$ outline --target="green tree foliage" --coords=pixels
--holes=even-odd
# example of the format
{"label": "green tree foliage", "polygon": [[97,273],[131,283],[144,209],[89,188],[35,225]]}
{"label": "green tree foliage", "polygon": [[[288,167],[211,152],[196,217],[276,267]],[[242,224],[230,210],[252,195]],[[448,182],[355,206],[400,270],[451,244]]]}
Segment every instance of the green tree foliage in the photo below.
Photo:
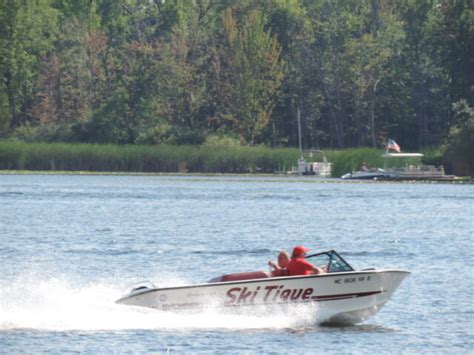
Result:
{"label": "green tree foliage", "polygon": [[286,70],[281,89],[281,94],[273,112],[270,129],[266,131],[268,137],[266,141],[274,146],[298,141],[296,121],[296,112],[298,108],[303,112],[303,138],[307,139],[309,146],[318,146],[324,131],[319,126],[321,117],[320,110],[323,98],[315,79],[315,57],[311,52],[314,39],[312,31],[310,18],[307,14],[304,5],[298,0],[276,0],[265,2],[265,10],[269,15],[268,25],[273,33],[277,38],[282,47],[281,57],[286,63]]}
{"label": "green tree foliage", "polygon": [[455,167],[461,174],[474,176],[474,108],[469,105],[467,101],[463,99],[453,104],[453,114],[456,124],[450,131],[446,155],[449,161],[456,165]]}
{"label": "green tree foliage", "polygon": [[411,137],[411,142],[404,142],[404,145],[419,149],[427,145],[432,145],[441,139],[438,129],[442,128],[442,123],[449,114],[450,107],[446,99],[446,87],[447,81],[442,71],[436,66],[435,57],[436,50],[433,41],[433,20],[437,16],[435,2],[431,0],[412,0],[398,3],[397,9],[400,13],[404,23],[405,40],[403,44],[398,63],[396,63],[397,70],[396,77],[391,78],[392,81],[396,80],[402,84],[400,94],[406,104],[405,108],[401,111],[403,115],[397,119],[399,125],[398,134]]}
{"label": "green tree foliage", "polygon": [[[313,1],[315,2],[307,2],[306,6],[311,24],[312,35],[302,48],[304,57],[299,54],[303,59],[303,69],[299,69],[303,72],[305,80],[297,99],[299,105],[306,92],[311,92],[313,97],[318,97],[317,106],[309,106],[311,110],[319,111],[322,116],[316,123],[320,129],[326,132],[326,140],[319,144],[337,147],[343,147],[347,145],[345,132],[348,121],[348,112],[345,106],[348,102],[345,97],[350,89],[350,85],[344,85],[344,80],[348,79],[348,63],[343,61],[344,49],[346,42],[350,35],[348,31],[348,21],[352,15],[352,2]],[[302,111],[304,120],[308,113],[307,102]]]}
{"label": "green tree foliage", "polygon": [[1,79],[0,94],[0,135],[6,136],[10,128],[14,128],[33,120],[32,113],[36,103],[35,96],[39,73],[41,69],[41,60],[53,47],[56,37],[58,12],[52,7],[50,1],[37,1],[31,2],[27,1],[1,0],[0,5],[0,61],[0,75]]}
{"label": "green tree foliage", "polygon": [[460,0],[442,1],[435,4],[433,24],[433,39],[435,47],[438,49],[437,56],[441,70],[445,71],[449,80],[449,93],[450,101],[455,103],[462,99],[468,100],[470,107],[474,106],[474,93],[473,89],[474,67],[474,7],[472,1],[466,0]]}
{"label": "green tree foliage", "polygon": [[382,147],[388,136],[397,140],[404,150],[416,150],[449,142],[450,152],[468,149],[471,138],[469,125],[460,123],[461,112],[468,112],[474,106],[474,9],[470,0],[271,0],[264,1],[244,0],[44,0],[38,1],[0,0],[0,136],[32,141],[73,141],[111,143],[154,143],[197,144],[210,141],[206,137],[236,137],[246,145],[298,146],[296,111],[301,111],[303,144],[305,148]]}
{"label": "green tree foliage", "polygon": [[395,55],[398,47],[402,44],[403,34],[400,21],[396,18],[382,2],[372,0],[366,3],[359,3],[358,10],[363,13],[359,16],[365,20],[357,24],[359,35],[351,37],[346,44],[346,59],[350,66],[353,88],[351,93],[353,110],[353,123],[351,132],[358,146],[363,145],[370,145],[375,148],[380,142],[376,133],[381,128],[381,124],[375,120],[377,105],[378,90],[384,85],[390,74],[390,62]]}
{"label": "green tree foliage", "polygon": [[270,120],[272,111],[275,105],[284,73],[284,63],[280,57],[280,47],[275,37],[265,29],[266,20],[264,15],[258,10],[253,10],[243,19],[243,23],[239,26],[237,17],[233,14],[235,8],[230,8],[223,14],[223,24],[226,40],[226,48],[222,51],[220,67],[223,84],[220,98],[222,102],[221,111],[224,119],[230,121],[232,125],[245,141],[251,145],[255,144],[257,138],[267,126]]}

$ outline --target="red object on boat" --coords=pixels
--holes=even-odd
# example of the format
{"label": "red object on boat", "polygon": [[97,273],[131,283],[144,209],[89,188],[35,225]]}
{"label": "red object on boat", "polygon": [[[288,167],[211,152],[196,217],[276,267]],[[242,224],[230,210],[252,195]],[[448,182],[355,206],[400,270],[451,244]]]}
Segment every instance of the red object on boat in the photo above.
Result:
{"label": "red object on boat", "polygon": [[247,280],[256,279],[269,278],[270,276],[271,275],[267,272],[261,271],[255,271],[251,272],[245,272],[229,274],[221,276],[220,282],[234,281]]}

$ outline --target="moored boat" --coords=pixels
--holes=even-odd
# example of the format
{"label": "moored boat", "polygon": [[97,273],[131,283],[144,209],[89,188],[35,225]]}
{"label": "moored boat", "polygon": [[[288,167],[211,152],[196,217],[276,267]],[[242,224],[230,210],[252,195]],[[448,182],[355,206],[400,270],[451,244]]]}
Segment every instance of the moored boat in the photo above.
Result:
{"label": "moored boat", "polygon": [[298,160],[297,174],[302,175],[313,175],[317,177],[331,177],[332,171],[332,163],[328,162],[325,155],[323,151],[317,150],[309,150],[308,154],[311,160],[315,153],[321,154],[322,158],[320,162],[310,161],[308,162],[304,157],[303,152]]}
{"label": "moored boat", "polygon": [[[452,175],[446,175],[443,166],[437,167],[432,165],[416,164],[416,165],[408,163],[408,159],[423,158],[423,153],[401,153],[400,148],[396,142],[389,138],[386,151],[382,156],[384,159],[384,168],[375,168],[367,169],[364,165],[364,169],[347,173],[340,177],[343,179],[374,180],[420,180],[443,181],[456,180],[456,177]],[[403,166],[388,168],[387,165],[387,159],[405,159]],[[397,150],[397,153],[390,153],[389,149]]]}
{"label": "moored boat", "polygon": [[120,304],[147,307],[167,311],[186,311],[201,310],[211,304],[216,307],[226,309],[251,310],[260,307],[279,307],[289,305],[316,305],[318,310],[318,323],[352,324],[361,322],[378,312],[383,305],[387,302],[409,272],[405,270],[391,269],[370,269],[355,271],[336,251],[332,250],[307,256],[310,261],[326,270],[325,274],[298,276],[276,276],[263,271],[259,271],[224,275],[204,283],[185,286],[167,287],[157,287],[153,285],[141,285],[133,289],[126,295],[116,302]]}
{"label": "moored boat", "polygon": [[[323,151],[314,149],[303,151],[302,144],[301,123],[300,112],[299,107],[297,111],[298,127],[298,133],[299,143],[300,157],[297,163],[297,169],[293,169],[290,173],[294,174],[305,175],[309,175],[317,177],[327,178],[332,176],[332,163],[328,162],[325,155]],[[315,155],[321,155],[321,161],[314,161],[313,159]],[[310,161],[306,161],[305,155],[307,155]]]}
{"label": "moored boat", "polygon": [[[341,176],[342,179],[384,180],[425,180],[440,181],[455,180],[457,177],[450,175],[446,175],[443,167],[436,167],[432,165],[409,165],[405,160],[405,165],[400,167],[392,168],[375,168],[366,170],[354,171]],[[419,153],[386,153],[381,156],[384,158],[419,158],[423,157],[423,154]]]}
{"label": "moored boat", "polygon": [[385,179],[389,177],[390,175],[388,171],[387,173],[384,169],[378,168],[375,168],[371,169],[363,170],[359,171],[355,171],[347,173],[340,177],[343,179],[349,179],[370,180],[376,180]]}

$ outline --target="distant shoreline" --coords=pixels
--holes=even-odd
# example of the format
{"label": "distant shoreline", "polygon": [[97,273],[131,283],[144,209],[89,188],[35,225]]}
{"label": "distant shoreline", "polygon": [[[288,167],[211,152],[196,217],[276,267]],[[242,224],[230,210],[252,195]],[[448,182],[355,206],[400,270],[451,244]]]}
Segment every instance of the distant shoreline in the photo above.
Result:
{"label": "distant shoreline", "polygon": [[289,182],[318,183],[331,183],[374,184],[372,183],[381,184],[427,184],[474,184],[474,178],[468,177],[461,177],[454,181],[407,180],[403,181],[383,180],[379,181],[373,180],[354,180],[335,178],[322,178],[311,176],[303,176],[287,174],[255,173],[190,173],[156,172],[116,172],[112,171],[108,172],[104,171],[65,171],[57,170],[53,171],[37,170],[0,170],[0,175],[60,175],[83,176],[129,176],[183,177],[190,177],[202,178],[204,177],[215,178],[224,177],[245,178],[247,179],[235,179],[231,181],[246,181],[253,180],[248,178],[259,178],[258,181],[263,182]]}
{"label": "distant shoreline", "polygon": [[[111,175],[169,175],[187,176],[191,174],[201,176],[225,176],[229,175],[246,176],[275,176],[279,174],[289,177],[286,172],[295,170],[300,154],[298,150],[293,148],[275,148],[260,146],[253,147],[241,146],[183,146],[161,145],[127,145],[123,146],[106,144],[30,143],[4,140],[0,140],[0,171],[13,171],[17,173],[40,174]],[[332,177],[338,178],[348,172],[357,170],[363,161],[369,167],[381,167],[386,163],[381,156],[381,149],[367,148],[353,148],[342,150],[328,150],[323,152],[328,161],[332,163]],[[439,152],[434,150],[430,150],[425,153],[422,163],[439,166],[443,165],[447,166],[449,162],[444,162]],[[317,161],[322,158],[307,156],[308,161]],[[447,174],[453,174],[450,170],[446,169]],[[416,161],[406,163],[417,165]]]}

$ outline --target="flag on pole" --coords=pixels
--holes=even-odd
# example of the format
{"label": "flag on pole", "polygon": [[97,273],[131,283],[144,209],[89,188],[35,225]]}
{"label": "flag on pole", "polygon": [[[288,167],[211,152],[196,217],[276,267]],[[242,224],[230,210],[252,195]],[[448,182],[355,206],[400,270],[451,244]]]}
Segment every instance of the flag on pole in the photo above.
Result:
{"label": "flag on pole", "polygon": [[387,150],[391,149],[397,151],[395,152],[399,152],[401,151],[399,146],[395,141],[390,138],[389,137],[387,144]]}

